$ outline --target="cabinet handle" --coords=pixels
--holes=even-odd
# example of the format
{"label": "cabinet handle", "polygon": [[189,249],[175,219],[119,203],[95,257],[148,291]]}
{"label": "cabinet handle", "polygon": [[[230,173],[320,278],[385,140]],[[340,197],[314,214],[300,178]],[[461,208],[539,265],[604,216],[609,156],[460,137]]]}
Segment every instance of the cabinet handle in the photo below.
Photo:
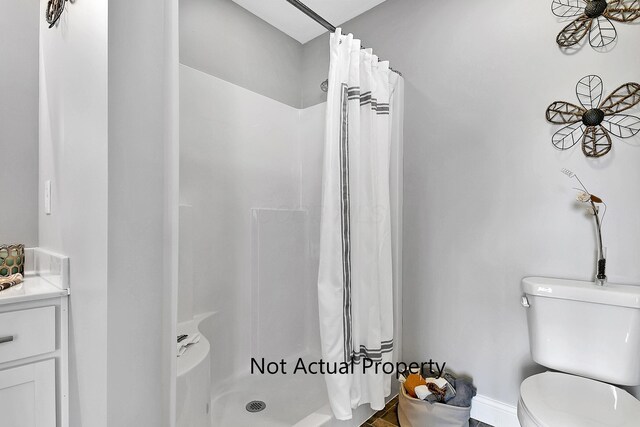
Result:
{"label": "cabinet handle", "polygon": [[7,336],[5,337],[0,337],[0,344],[4,343],[11,342],[14,340],[14,336]]}

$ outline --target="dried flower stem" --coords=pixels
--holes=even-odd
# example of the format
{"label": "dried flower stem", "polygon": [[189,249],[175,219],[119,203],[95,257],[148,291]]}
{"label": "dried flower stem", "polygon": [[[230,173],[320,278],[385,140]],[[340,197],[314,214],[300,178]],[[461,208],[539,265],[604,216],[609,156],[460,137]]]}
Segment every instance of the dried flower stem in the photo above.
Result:
{"label": "dried flower stem", "polygon": [[[583,190],[577,189],[576,190],[584,192],[578,196],[577,200],[583,202],[589,202],[591,205],[591,209],[595,219],[598,241],[597,269],[595,281],[596,285],[604,286],[607,280],[607,277],[605,273],[606,267],[606,261],[603,248],[601,228],[607,208],[607,205],[598,197],[591,194],[576,174],[567,169],[562,169],[561,172],[570,178],[575,178],[579,183]],[[602,203],[604,206],[604,211],[601,219],[600,217],[598,208],[595,203]]]}
{"label": "dried flower stem", "polygon": [[[598,247],[599,251],[598,255],[598,259],[604,259],[603,245],[602,240],[601,225],[601,221],[599,217],[599,213],[597,208],[593,200],[588,200],[592,207],[597,229],[598,243]],[[586,194],[592,195],[590,193],[582,182],[577,175],[572,173],[572,177],[576,179]],[[606,213],[606,204],[603,203],[605,207],[605,211],[603,214],[603,220]]]}

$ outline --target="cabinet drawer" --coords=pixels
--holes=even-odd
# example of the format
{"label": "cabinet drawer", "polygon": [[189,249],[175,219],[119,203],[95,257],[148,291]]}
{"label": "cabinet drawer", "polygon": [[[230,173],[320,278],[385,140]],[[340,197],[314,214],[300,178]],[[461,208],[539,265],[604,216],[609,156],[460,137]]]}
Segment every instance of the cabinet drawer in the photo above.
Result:
{"label": "cabinet drawer", "polygon": [[55,317],[55,306],[45,307],[4,313],[0,313],[0,363],[16,360],[51,352],[56,350]]}

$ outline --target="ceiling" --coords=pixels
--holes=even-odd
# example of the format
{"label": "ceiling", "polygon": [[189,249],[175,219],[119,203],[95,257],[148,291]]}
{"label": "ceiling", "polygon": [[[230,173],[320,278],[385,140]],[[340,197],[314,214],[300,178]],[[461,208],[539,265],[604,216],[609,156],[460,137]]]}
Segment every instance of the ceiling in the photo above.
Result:
{"label": "ceiling", "polygon": [[[312,20],[285,0],[232,0],[236,3],[293,38],[304,44],[327,31],[324,27]],[[303,3],[334,25],[338,26],[376,6],[386,0],[302,0]]]}

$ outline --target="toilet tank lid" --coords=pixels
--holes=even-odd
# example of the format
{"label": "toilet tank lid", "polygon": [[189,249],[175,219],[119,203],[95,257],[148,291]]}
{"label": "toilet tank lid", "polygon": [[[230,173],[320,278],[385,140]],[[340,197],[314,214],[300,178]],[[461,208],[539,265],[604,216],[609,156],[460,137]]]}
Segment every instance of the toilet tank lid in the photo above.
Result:
{"label": "toilet tank lid", "polygon": [[603,304],[640,309],[640,286],[616,284],[607,284],[604,286],[599,286],[592,282],[567,279],[536,277],[527,277],[522,280],[522,287],[525,294],[529,295],[570,300]]}

